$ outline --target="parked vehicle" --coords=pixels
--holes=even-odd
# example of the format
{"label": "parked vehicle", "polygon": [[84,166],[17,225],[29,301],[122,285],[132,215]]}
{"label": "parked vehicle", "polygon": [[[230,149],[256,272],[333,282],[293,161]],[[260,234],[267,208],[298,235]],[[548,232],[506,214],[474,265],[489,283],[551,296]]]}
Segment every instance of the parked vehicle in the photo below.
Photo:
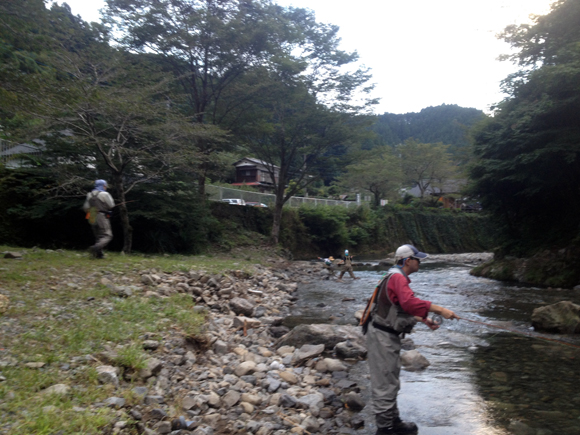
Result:
{"label": "parked vehicle", "polygon": [[242,206],[246,205],[246,202],[242,199],[222,199],[221,201],[229,204],[236,205],[242,205]]}
{"label": "parked vehicle", "polygon": [[261,207],[267,208],[268,206],[266,204],[258,202],[246,202],[247,207],[248,206]]}

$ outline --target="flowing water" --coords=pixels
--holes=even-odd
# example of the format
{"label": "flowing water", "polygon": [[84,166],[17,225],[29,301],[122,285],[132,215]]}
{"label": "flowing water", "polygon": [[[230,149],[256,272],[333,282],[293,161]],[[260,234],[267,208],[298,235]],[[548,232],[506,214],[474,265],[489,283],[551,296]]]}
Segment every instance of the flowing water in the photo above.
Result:
{"label": "flowing water", "polygon": [[[424,371],[412,372],[402,370],[399,406],[403,419],[417,422],[420,435],[569,435],[580,435],[580,336],[538,334],[531,329],[530,318],[534,308],[564,300],[580,303],[580,290],[551,290],[511,285],[469,275],[470,267],[462,264],[423,262],[420,271],[412,275],[411,287],[417,296],[453,310],[462,317],[517,331],[511,332],[465,321],[445,321],[439,330],[433,332],[420,323],[409,336],[414,342],[418,351],[432,363]],[[354,271],[361,279],[354,281],[347,277],[340,283],[330,280],[313,279],[311,283],[302,285],[298,292],[299,300],[287,324],[312,323],[355,324],[354,312],[364,307],[378,280],[384,272],[373,267]],[[351,367],[351,379],[358,382],[364,400],[369,401],[368,365],[363,361]],[[375,426],[367,407],[362,411],[367,426],[357,433],[374,434]],[[567,341],[572,347],[544,340],[542,336]]]}

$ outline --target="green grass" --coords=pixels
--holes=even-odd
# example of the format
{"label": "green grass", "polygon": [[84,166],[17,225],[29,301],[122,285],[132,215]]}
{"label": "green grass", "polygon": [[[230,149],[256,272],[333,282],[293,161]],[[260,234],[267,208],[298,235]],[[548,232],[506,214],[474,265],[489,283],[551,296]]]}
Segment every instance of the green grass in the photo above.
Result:
{"label": "green grass", "polygon": [[[30,250],[0,245],[0,251],[18,251],[26,253],[22,260],[0,258],[0,292],[10,298],[10,307],[0,317],[0,361],[13,361],[15,365],[0,366],[0,373],[6,380],[0,383],[0,432],[10,434],[100,434],[118,418],[115,411],[104,408],[95,409],[93,405],[113,395],[125,397],[131,402],[133,383],[114,391],[111,386],[99,384],[95,367],[101,364],[86,357],[110,349],[116,349],[118,366],[133,371],[143,368],[149,355],[142,347],[142,336],[160,337],[170,328],[192,338],[202,338],[206,319],[193,311],[194,303],[190,295],[178,294],[168,298],[144,298],[141,294],[122,299],[112,295],[108,287],[100,281],[104,278],[125,278],[121,285],[140,284],[140,271],[175,272],[200,271],[211,274],[221,274],[231,270],[241,270],[251,274],[254,262],[265,263],[267,252],[216,254],[209,256],[156,256],[108,254],[106,260],[91,260],[85,252]],[[45,388],[59,383],[69,385],[72,389],[65,397],[43,394]],[[24,365],[33,362],[45,363],[42,368],[30,368]],[[3,425],[8,422],[14,423],[6,433]],[[63,370],[62,365],[70,365],[69,370]],[[127,415],[121,419],[131,420]]]}

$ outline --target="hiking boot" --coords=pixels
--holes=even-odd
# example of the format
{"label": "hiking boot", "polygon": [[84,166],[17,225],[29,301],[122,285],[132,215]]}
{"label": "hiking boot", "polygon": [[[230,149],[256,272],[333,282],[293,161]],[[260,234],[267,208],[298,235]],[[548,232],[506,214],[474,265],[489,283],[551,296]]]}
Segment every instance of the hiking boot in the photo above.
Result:
{"label": "hiking boot", "polygon": [[387,427],[378,428],[375,435],[412,435],[417,434],[418,428],[416,424],[411,422],[404,422],[398,417],[393,421],[393,426]]}
{"label": "hiking boot", "polygon": [[403,421],[398,417],[394,419],[394,424],[393,426],[397,434],[413,434],[417,433],[418,429],[417,425],[413,422],[405,422]]}
{"label": "hiking boot", "polygon": [[396,435],[399,433],[395,431],[394,427],[381,427],[383,428],[378,428],[376,434],[374,435]]}

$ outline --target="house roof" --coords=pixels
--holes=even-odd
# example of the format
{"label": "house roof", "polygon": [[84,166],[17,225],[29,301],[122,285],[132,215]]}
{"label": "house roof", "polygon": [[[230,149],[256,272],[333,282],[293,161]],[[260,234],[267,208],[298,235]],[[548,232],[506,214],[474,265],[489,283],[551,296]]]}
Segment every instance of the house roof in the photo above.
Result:
{"label": "house roof", "polygon": [[268,163],[264,161],[254,158],[248,157],[244,157],[246,158],[241,159],[234,163],[232,164],[237,167],[246,165],[250,165],[273,166],[273,168],[275,168],[279,169],[279,167],[275,165],[271,165]]}

